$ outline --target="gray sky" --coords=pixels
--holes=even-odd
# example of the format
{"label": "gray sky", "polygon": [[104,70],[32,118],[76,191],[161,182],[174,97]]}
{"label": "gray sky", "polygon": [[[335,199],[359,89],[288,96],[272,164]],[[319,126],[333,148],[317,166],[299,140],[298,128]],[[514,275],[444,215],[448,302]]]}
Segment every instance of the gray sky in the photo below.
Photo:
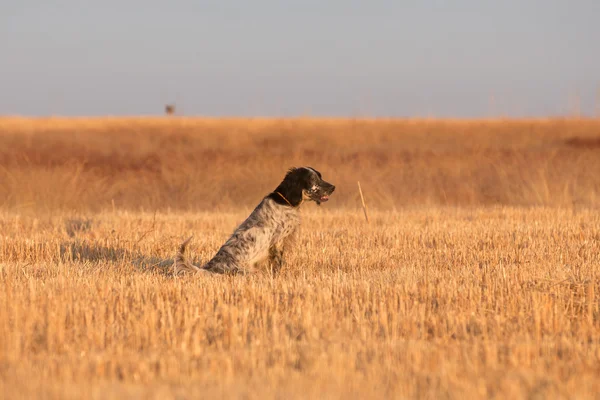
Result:
{"label": "gray sky", "polygon": [[165,103],[175,102],[179,111],[187,115],[226,116],[406,116],[471,117],[495,115],[522,116],[565,115],[574,108],[574,98],[579,95],[582,113],[592,114],[600,87],[600,0],[495,0],[412,0],[408,1],[298,0],[207,1],[195,0],[105,0],[87,3],[82,0],[0,0],[0,115],[143,115],[162,114]]}

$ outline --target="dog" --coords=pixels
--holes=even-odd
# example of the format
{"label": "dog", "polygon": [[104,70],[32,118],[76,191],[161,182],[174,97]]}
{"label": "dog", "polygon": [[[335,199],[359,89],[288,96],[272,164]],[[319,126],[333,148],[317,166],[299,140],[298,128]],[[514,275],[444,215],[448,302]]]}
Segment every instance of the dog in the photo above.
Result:
{"label": "dog", "polygon": [[180,245],[174,263],[174,275],[186,272],[199,272],[213,274],[245,274],[255,272],[256,265],[268,258],[272,274],[277,274],[283,265],[285,250],[292,241],[300,224],[299,206],[308,201],[314,201],[318,205],[329,200],[329,196],[334,192],[336,186],[323,180],[320,172],[310,167],[289,168],[284,178],[274,191],[265,196],[245,221],[235,230],[231,236],[220,248],[212,259],[202,266],[197,266],[188,261],[184,254],[192,236]]}

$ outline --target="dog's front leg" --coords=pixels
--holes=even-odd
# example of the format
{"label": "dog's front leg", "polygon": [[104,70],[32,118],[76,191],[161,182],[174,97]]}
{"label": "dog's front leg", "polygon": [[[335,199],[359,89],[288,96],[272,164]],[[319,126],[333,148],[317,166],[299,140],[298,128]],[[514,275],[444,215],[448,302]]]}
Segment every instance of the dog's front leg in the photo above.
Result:
{"label": "dog's front leg", "polygon": [[277,275],[283,265],[284,248],[282,244],[273,244],[269,249],[269,262],[271,269],[272,275]]}

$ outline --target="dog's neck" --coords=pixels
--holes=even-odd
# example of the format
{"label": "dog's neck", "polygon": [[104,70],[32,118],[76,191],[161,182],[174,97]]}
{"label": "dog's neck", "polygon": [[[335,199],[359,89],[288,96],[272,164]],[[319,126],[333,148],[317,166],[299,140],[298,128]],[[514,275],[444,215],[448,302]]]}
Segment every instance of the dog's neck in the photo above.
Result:
{"label": "dog's neck", "polygon": [[292,205],[287,199],[284,195],[277,191],[274,192],[281,197],[290,207],[294,207]]}
{"label": "dog's neck", "polygon": [[288,188],[283,182],[271,193],[267,196],[276,203],[287,207],[298,208],[303,202],[302,193],[295,193],[299,191]]}

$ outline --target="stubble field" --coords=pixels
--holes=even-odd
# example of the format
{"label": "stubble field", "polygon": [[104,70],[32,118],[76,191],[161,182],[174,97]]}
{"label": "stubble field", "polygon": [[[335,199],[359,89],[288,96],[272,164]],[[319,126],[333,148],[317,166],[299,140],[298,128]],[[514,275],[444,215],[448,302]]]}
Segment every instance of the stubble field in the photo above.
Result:
{"label": "stubble field", "polygon": [[[298,120],[118,119],[4,119],[0,120],[0,392],[4,398],[438,398],[595,398],[600,392],[600,213],[600,121],[589,120],[474,121]],[[171,277],[168,266],[180,241],[194,233],[191,254],[198,262],[208,260],[236,226],[293,165],[311,165],[338,187],[328,204],[303,206],[302,232],[279,277],[264,273],[249,277]],[[360,181],[369,207],[370,223],[365,222],[355,182]]]}

